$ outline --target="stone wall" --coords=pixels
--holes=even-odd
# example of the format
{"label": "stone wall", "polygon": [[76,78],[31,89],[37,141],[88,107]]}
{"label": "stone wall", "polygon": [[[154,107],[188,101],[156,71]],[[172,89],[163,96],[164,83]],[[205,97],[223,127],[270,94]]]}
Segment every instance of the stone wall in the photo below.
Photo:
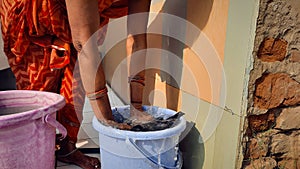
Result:
{"label": "stone wall", "polygon": [[261,0],[260,3],[255,42],[253,54],[253,68],[250,75],[247,116],[245,121],[243,137],[243,164],[242,168],[251,169],[258,169],[262,168],[269,169],[300,169],[300,0]]}

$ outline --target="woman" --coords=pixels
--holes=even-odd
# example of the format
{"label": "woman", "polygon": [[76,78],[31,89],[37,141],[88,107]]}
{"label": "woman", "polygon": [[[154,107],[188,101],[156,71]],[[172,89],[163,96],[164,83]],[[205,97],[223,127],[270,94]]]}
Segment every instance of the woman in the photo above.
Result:
{"label": "woman", "polygon": [[[108,23],[109,18],[115,18],[130,14],[149,11],[150,4],[150,0],[36,0],[30,1],[22,0],[2,0],[0,6],[0,11],[3,40],[4,40],[4,51],[7,55],[10,66],[16,77],[17,89],[46,91],[59,93],[65,97],[66,102],[66,106],[58,112],[57,118],[66,128],[68,132],[68,137],[61,142],[57,157],[61,161],[75,164],[85,169],[98,168],[100,164],[98,159],[86,156],[76,149],[75,145],[80,124],[76,112],[82,112],[85,95],[86,94],[90,100],[93,109],[98,120],[109,125],[125,129],[131,128],[124,124],[119,124],[113,121],[105,84],[105,77],[101,66],[99,67],[93,62],[97,56],[92,52],[81,55],[77,58],[77,52],[81,51],[83,46],[93,34],[101,27]],[[131,117],[141,122],[152,120],[150,116],[141,111],[142,97],[144,82],[144,72],[140,72],[130,78],[131,100]],[[128,17],[128,31],[127,50],[129,54],[142,49],[146,49],[146,34],[135,35],[136,32],[146,32],[147,17],[135,18]],[[73,73],[75,64],[78,59],[81,73],[82,83],[77,73]],[[145,64],[144,56],[140,58],[136,64]],[[96,79],[91,79],[86,75],[97,73]],[[133,19],[140,20],[133,25]],[[76,103],[73,101],[76,97]]]}

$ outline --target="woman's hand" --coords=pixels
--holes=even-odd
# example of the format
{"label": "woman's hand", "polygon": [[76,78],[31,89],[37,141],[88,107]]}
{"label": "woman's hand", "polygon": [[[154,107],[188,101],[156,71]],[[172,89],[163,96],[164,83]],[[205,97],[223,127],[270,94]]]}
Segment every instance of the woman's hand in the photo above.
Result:
{"label": "woman's hand", "polygon": [[132,126],[127,124],[128,123],[118,123],[112,120],[107,120],[103,121],[100,121],[102,124],[113,127],[114,128],[116,128],[122,130],[131,130],[132,128]]}
{"label": "woman's hand", "polygon": [[147,123],[152,122],[155,120],[153,116],[142,110],[142,108],[138,108],[142,106],[140,105],[131,105],[130,110],[130,115],[131,115],[130,119],[132,123],[132,125],[143,124]]}

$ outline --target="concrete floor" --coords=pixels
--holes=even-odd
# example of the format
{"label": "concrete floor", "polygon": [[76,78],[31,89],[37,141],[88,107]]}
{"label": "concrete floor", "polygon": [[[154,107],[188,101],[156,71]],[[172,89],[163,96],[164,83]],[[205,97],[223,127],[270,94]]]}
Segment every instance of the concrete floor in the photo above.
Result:
{"label": "concrete floor", "polygon": [[[88,99],[86,99],[83,112],[83,120],[78,136],[78,140],[77,147],[80,148],[99,148],[99,142],[98,133],[92,126],[92,119],[94,115]],[[110,102],[112,107],[124,105],[122,102],[112,90],[107,86],[108,87],[108,91]],[[57,169],[79,169],[81,168],[74,165],[66,164],[67,163],[58,162],[57,165]],[[100,160],[100,154],[87,154],[87,155],[99,158]]]}

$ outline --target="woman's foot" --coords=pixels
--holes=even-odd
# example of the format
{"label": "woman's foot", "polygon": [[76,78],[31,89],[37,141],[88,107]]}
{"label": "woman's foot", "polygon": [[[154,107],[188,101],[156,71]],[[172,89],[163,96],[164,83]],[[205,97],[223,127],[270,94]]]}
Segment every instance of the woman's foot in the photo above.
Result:
{"label": "woman's foot", "polygon": [[98,158],[90,157],[85,155],[76,148],[75,143],[74,143],[66,138],[62,142],[61,140],[60,148],[61,149],[57,150],[56,155],[57,160],[58,160],[65,163],[74,164],[84,169],[99,169],[101,168],[101,164]]}

